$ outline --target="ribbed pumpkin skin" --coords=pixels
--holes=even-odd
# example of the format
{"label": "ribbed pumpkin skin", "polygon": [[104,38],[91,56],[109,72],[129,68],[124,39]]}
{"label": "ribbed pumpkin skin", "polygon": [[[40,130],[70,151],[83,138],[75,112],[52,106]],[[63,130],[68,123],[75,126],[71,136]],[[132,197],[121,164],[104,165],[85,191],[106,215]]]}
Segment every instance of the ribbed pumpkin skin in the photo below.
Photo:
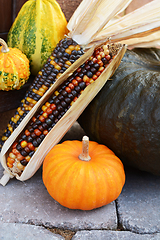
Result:
{"label": "ribbed pumpkin skin", "polygon": [[23,5],[16,18],[9,32],[8,37],[8,46],[17,48],[21,50],[27,56],[30,61],[31,68],[31,72],[34,76],[40,70],[46,61],[48,57],[49,57],[59,41],[63,38],[67,31],[66,28],[67,22],[63,13],[58,3],[54,0],[29,0]]}
{"label": "ribbed pumpkin skin", "polygon": [[156,175],[160,175],[160,96],[160,50],[156,49],[136,49],[133,51],[127,51],[120,65],[112,78],[112,81],[108,81],[104,87],[81,115],[78,121],[90,139],[108,146],[122,161],[125,165],[129,165],[144,171],[146,171]]}
{"label": "ribbed pumpkin skin", "polygon": [[117,198],[120,194],[125,181],[125,175],[123,165],[113,152],[103,145],[100,145],[95,142],[89,141],[89,154],[92,160],[88,161],[83,161],[78,158],[79,155],[82,151],[82,142],[74,140],[76,141],[66,141],[61,144],[56,145],[48,154],[45,159],[43,165],[43,181],[50,195],[57,201],[62,205],[68,208],[72,209],[89,210],[97,208],[105,205],[111,202]]}
{"label": "ribbed pumpkin skin", "polygon": [[25,55],[18,49],[14,48],[9,48],[10,51],[8,52],[1,52],[2,47],[0,47],[0,90],[8,91],[10,90],[19,89],[25,84],[29,77],[30,73],[29,61]]}

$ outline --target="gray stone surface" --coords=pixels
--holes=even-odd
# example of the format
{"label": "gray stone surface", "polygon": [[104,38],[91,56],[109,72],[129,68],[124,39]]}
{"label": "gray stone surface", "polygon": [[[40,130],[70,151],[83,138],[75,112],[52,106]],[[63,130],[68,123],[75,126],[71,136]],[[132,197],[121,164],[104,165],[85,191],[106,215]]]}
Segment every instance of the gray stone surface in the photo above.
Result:
{"label": "gray stone surface", "polygon": [[[42,181],[41,172],[41,168],[32,178],[24,182],[21,182],[15,179],[11,179],[5,187],[0,184],[0,221],[8,223],[16,222],[17,223],[29,223],[37,225],[42,225],[46,227],[55,227],[64,228],[72,230],[85,229],[117,229],[117,217],[116,212],[115,201],[101,208],[90,211],[73,210],[66,208],[62,206],[53,199],[48,193]],[[0,165],[0,177],[3,171]]]}
{"label": "gray stone surface", "polygon": [[42,227],[30,225],[25,224],[11,223],[0,223],[0,240],[40,240],[64,240],[64,238],[58,234],[54,234],[48,230]]}
{"label": "gray stone surface", "polygon": [[142,235],[129,232],[125,231],[109,231],[103,230],[95,231],[97,230],[93,230],[91,231],[79,231],[73,236],[72,240],[122,240],[120,239],[127,240],[159,240],[160,238],[160,233],[158,234],[144,234]]}
{"label": "gray stone surface", "polygon": [[77,140],[82,141],[82,139],[85,134],[85,133],[84,131],[78,123],[79,122],[75,122],[73,125],[68,131],[62,139],[61,142],[65,141],[66,140]]}
{"label": "gray stone surface", "polygon": [[126,183],[121,194],[118,199],[118,206],[119,220],[122,225],[124,229],[129,230],[136,233],[153,233],[160,232],[160,177],[152,175],[151,174],[132,169],[128,169],[126,172]]}

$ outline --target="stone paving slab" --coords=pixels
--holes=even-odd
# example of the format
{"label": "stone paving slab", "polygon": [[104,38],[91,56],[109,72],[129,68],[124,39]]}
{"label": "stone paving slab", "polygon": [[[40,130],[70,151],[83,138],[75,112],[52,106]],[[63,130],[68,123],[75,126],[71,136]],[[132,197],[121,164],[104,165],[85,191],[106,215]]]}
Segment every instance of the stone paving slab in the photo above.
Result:
{"label": "stone paving slab", "polygon": [[48,230],[42,227],[30,225],[25,224],[11,223],[0,223],[0,240],[38,240],[64,240],[64,238],[58,234],[54,234]]}
{"label": "stone paving slab", "polygon": [[103,230],[95,231],[97,230],[94,230],[90,231],[79,231],[73,236],[72,240],[123,240],[159,240],[160,238],[160,233],[158,234],[142,234],[144,235],[136,234],[131,232],[123,231],[109,231]]}
{"label": "stone paving slab", "polygon": [[160,232],[160,176],[155,176],[151,174],[132,169],[128,169],[126,172],[126,183],[123,189],[122,193],[117,200],[118,204],[118,208],[119,220],[120,224],[122,225],[124,229],[129,230],[136,233],[153,233]]}
{"label": "stone paving slab", "polygon": [[[4,187],[0,185],[0,221],[8,223],[16,222],[17,223],[29,223],[37,225],[41,225],[52,228],[53,227],[63,228],[72,230],[85,229],[117,229],[117,217],[116,212],[115,201],[101,208],[90,211],[73,210],[66,208],[62,206],[53,199],[48,193],[42,181],[41,174],[41,169],[30,179],[25,182],[21,182],[15,179],[11,179],[9,183]],[[2,169],[0,166],[0,175],[2,175]]]}

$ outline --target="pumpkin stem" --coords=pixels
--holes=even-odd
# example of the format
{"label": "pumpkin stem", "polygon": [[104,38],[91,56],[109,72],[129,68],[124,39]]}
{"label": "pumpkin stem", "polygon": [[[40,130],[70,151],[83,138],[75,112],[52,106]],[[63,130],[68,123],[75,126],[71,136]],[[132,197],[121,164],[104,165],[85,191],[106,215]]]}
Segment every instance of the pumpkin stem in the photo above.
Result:
{"label": "pumpkin stem", "polygon": [[89,138],[86,136],[84,136],[82,140],[82,152],[79,156],[79,159],[84,161],[88,161],[92,158],[89,156]]}
{"label": "pumpkin stem", "polygon": [[5,53],[10,51],[9,50],[9,49],[6,42],[1,38],[0,39],[0,43],[2,46],[1,52]]}

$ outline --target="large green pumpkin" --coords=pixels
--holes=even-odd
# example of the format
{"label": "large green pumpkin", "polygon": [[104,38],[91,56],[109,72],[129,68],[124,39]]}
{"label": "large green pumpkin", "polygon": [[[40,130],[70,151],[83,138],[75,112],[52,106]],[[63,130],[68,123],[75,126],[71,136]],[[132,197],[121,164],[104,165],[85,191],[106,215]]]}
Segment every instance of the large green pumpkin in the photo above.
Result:
{"label": "large green pumpkin", "polygon": [[108,146],[121,159],[123,163],[160,176],[160,50],[154,49],[136,49],[133,51],[127,51],[123,58],[119,67],[116,71],[111,81],[108,81],[101,91],[86,109],[79,119],[79,123],[91,139]]}
{"label": "large green pumpkin", "polygon": [[57,44],[64,36],[67,32],[67,22],[59,4],[58,4],[56,0],[27,0],[22,7],[19,12],[10,30],[8,36],[8,43],[7,41],[9,47],[15,47],[21,50],[28,58],[30,62],[31,68],[31,72],[34,76],[40,70],[50,55]]}

